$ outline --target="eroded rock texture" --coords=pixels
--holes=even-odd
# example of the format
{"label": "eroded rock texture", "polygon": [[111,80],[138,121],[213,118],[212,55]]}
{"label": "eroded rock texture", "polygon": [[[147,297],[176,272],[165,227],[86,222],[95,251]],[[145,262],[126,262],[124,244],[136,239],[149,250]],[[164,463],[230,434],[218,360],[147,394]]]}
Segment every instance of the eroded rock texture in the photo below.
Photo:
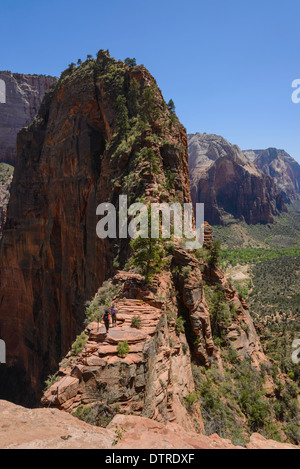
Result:
{"label": "eroded rock texture", "polygon": [[260,171],[243,153],[238,147],[230,144],[220,136],[197,133],[188,137],[189,147],[189,161],[191,184],[191,193],[193,204],[200,203],[205,203],[205,218],[211,224],[224,224],[229,217],[245,220],[248,224],[267,223],[272,223],[275,216],[286,209],[282,195],[272,179]]}
{"label": "eroded rock texture", "polygon": [[5,98],[0,101],[0,162],[5,162],[15,166],[17,152],[16,145],[16,140],[18,131],[32,122],[39,109],[45,93],[49,88],[58,78],[47,76],[18,74],[4,71],[0,71],[0,81],[5,83],[5,87],[1,90],[5,93]]}

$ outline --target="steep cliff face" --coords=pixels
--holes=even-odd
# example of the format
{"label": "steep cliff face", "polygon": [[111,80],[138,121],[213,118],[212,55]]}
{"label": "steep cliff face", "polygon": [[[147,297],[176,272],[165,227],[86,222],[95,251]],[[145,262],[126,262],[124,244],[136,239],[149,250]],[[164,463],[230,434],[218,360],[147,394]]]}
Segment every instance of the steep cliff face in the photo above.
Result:
{"label": "steep cliff face", "polygon": [[0,162],[4,162],[15,165],[17,151],[16,144],[17,133],[25,126],[30,124],[33,120],[39,109],[45,93],[49,88],[58,78],[48,76],[30,75],[18,74],[4,71],[0,71],[0,80],[2,84],[1,90],[3,91],[4,97],[0,101]]}
{"label": "steep cliff face", "polygon": [[3,229],[6,219],[6,214],[8,202],[9,200],[10,188],[12,180],[13,168],[9,165],[0,162],[0,240],[2,237],[2,233]]}
{"label": "steep cliff face", "polygon": [[273,179],[284,195],[286,202],[300,197],[300,165],[287,153],[283,150],[279,150],[274,148],[270,148],[265,150],[248,150],[243,153],[252,161],[253,161],[258,168]]}
{"label": "steep cliff face", "polygon": [[[155,81],[144,67],[131,68],[110,58],[107,53],[100,52],[97,60],[88,61],[74,70],[67,70],[55,87],[47,93],[35,122],[20,132],[18,138],[18,155],[8,211],[8,218],[1,248],[0,273],[0,333],[7,346],[7,366],[0,370],[0,393],[2,397],[20,402],[34,402],[41,393],[45,376],[57,367],[57,363],[67,351],[82,326],[86,301],[92,297],[106,278],[111,277],[114,257],[118,256],[121,263],[128,258],[128,240],[118,243],[114,240],[99,240],[96,235],[96,207],[102,202],[112,202],[118,207],[118,194],[128,194],[129,203],[141,195],[158,201],[158,193],[167,199],[173,197],[182,202],[190,200],[186,133],[176,118],[168,110]],[[160,180],[148,173],[152,157],[159,166]],[[125,114],[131,119],[124,128],[123,123],[125,99]],[[168,184],[168,192],[157,188]],[[142,118],[137,119],[138,111]]]}
{"label": "steep cliff face", "polygon": [[220,136],[197,133],[188,137],[189,147],[189,161],[191,184],[191,193],[193,204],[199,202],[205,204],[205,218],[211,224],[224,224],[229,214],[237,219],[244,219],[248,224],[265,223],[272,223],[275,216],[286,209],[282,195],[270,177],[262,173],[242,152],[238,147],[230,144]]}

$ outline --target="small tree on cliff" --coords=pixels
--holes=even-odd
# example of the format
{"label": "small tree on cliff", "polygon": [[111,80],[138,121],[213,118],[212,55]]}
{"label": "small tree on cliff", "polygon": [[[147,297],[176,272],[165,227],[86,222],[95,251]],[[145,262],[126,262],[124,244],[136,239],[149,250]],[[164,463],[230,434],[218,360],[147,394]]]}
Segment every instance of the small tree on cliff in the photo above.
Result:
{"label": "small tree on cliff", "polygon": [[170,111],[174,114],[175,114],[175,110],[176,110],[174,102],[172,99],[170,99],[167,105]]}
{"label": "small tree on cliff", "polygon": [[209,266],[213,268],[214,267],[218,266],[220,255],[221,246],[220,241],[214,241],[210,249],[210,254],[208,262]]}
{"label": "small tree on cliff", "polygon": [[128,65],[130,69],[134,68],[137,65],[136,60],[135,58],[126,58],[124,62]]}
{"label": "small tree on cliff", "polygon": [[75,69],[76,65],[73,61],[72,63],[69,64],[68,69],[69,71],[73,71]]}
{"label": "small tree on cliff", "polygon": [[135,117],[138,115],[140,106],[139,105],[140,85],[137,81],[137,80],[133,79],[130,83],[128,94],[128,104],[129,112],[131,117]]}
{"label": "small tree on cliff", "polygon": [[128,110],[126,104],[126,100],[125,96],[121,95],[119,95],[117,99],[117,125],[120,137],[120,138],[124,138],[124,136],[127,140],[127,134],[129,129],[129,125]]}
{"label": "small tree on cliff", "polygon": [[131,264],[136,267],[140,268],[142,276],[144,275],[147,283],[151,283],[151,279],[157,274],[161,272],[161,269],[164,264],[165,251],[159,240],[151,238],[151,235],[147,238],[143,238],[139,237],[131,241],[130,245],[133,252],[134,253],[131,259]]}
{"label": "small tree on cliff", "polygon": [[151,211],[149,208],[148,213],[148,237],[144,238],[140,236],[130,242],[130,246],[132,250],[133,254],[130,260],[130,264],[140,269],[142,275],[144,275],[147,283],[151,283],[151,279],[157,274],[160,273],[162,268],[165,264],[165,250],[162,244],[162,239],[152,238],[151,235]]}
{"label": "small tree on cliff", "polygon": [[156,92],[155,88],[149,86],[144,89],[142,96],[142,100],[141,111],[140,113],[142,121],[151,123],[155,121],[155,120],[158,116],[158,109],[156,99]]}

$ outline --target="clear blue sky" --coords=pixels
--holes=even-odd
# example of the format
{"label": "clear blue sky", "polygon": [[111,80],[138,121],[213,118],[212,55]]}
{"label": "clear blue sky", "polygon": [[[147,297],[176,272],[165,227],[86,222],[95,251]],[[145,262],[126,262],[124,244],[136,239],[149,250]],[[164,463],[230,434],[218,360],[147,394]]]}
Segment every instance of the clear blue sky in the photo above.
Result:
{"label": "clear blue sky", "polygon": [[15,72],[57,75],[71,62],[102,49],[109,49],[112,56],[118,59],[134,57],[148,68],[157,80],[166,100],[173,99],[180,119],[190,133],[198,131],[219,134],[244,149],[260,149],[272,146],[285,149],[300,162],[300,105],[291,103],[292,81],[300,77],[300,0],[271,1],[267,0],[181,0],[153,0],[148,2],[141,0],[51,0],[0,0],[1,18],[0,37],[1,41],[0,70],[10,70]]}

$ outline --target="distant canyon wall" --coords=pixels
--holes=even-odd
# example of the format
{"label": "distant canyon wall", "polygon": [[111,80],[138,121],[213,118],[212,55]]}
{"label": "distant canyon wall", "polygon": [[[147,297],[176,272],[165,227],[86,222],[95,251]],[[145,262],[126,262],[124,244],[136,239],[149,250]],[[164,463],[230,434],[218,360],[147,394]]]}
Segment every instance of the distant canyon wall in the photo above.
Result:
{"label": "distant canyon wall", "polygon": [[24,127],[30,124],[33,120],[39,109],[45,93],[49,88],[58,79],[54,77],[39,75],[28,75],[13,73],[6,71],[0,71],[0,162],[4,162],[15,166],[17,152],[16,149],[16,143],[17,133]]}

